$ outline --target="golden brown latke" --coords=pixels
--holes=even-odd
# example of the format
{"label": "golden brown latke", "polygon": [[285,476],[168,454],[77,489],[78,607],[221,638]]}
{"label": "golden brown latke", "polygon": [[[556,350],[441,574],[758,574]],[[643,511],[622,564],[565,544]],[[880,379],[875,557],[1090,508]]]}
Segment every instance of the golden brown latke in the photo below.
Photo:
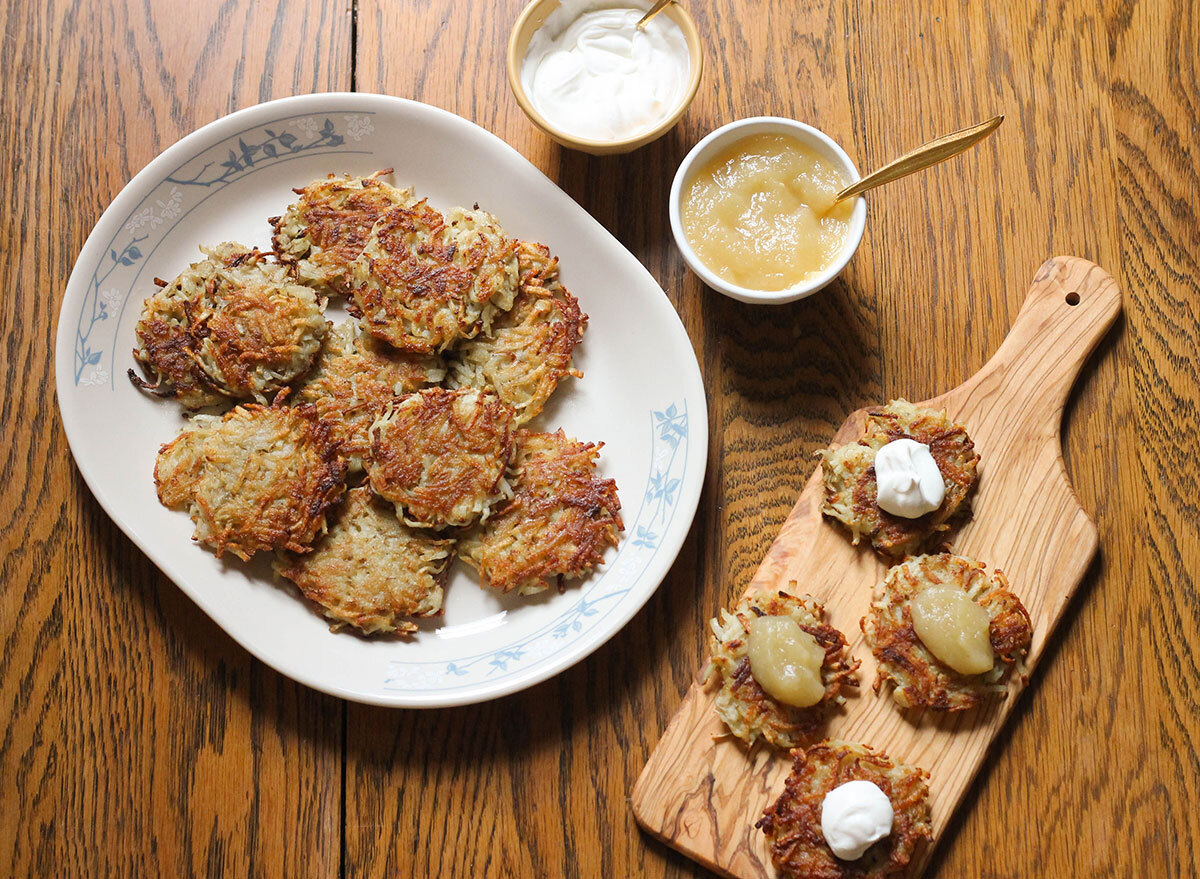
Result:
{"label": "golden brown latke", "polygon": [[617,545],[623,526],[615,481],[595,475],[595,462],[602,444],[584,443],[568,438],[561,429],[554,433],[535,433],[522,429],[517,432],[517,450],[513,465],[513,497],[492,514],[487,522],[464,535],[459,542],[460,557],[479,571],[483,585],[505,592],[534,593],[546,589],[553,582],[581,576],[603,560],[604,549]]}
{"label": "golden brown latke", "polygon": [[308,284],[328,294],[348,295],[351,277],[351,266],[361,253],[375,222],[392,207],[412,205],[415,200],[411,189],[395,187],[379,178],[391,173],[390,167],[366,177],[328,175],[294,191],[300,197],[283,215],[269,220],[274,229],[272,240],[274,250],[280,260],[300,283]]}
{"label": "golden brown latke", "polygon": [[219,557],[226,550],[245,560],[260,550],[284,549],[303,553],[324,529],[326,511],[344,491],[345,465],[326,425],[310,406],[291,407],[250,405],[239,406],[223,416],[197,416],[177,438],[160,449],[154,472],[160,501],[167,507],[186,507],[196,526],[193,538],[212,547]]}
{"label": "golden brown latke", "polygon": [[[793,769],[779,798],[768,807],[757,824],[770,841],[772,863],[782,879],[882,879],[900,874],[906,869],[920,841],[933,839],[927,781],[929,774],[920,768],[894,764],[885,753],[860,744],[827,740],[805,750],[792,750]],[[860,859],[849,861],[838,859],[826,843],[820,826],[823,798],[833,789],[852,780],[866,780],[878,786],[889,799],[894,812],[892,833],[871,846]]]}
{"label": "golden brown latke", "polygon": [[513,413],[493,392],[474,389],[451,390],[431,388],[396,399],[379,416],[370,429],[371,447],[366,467],[372,488],[382,497],[394,503],[400,516],[413,527],[464,527],[486,516],[494,503],[511,493],[504,475],[513,453],[515,426]]}
{"label": "golden brown latke", "polygon": [[471,208],[452,207],[446,216],[446,234],[455,254],[455,263],[465,267],[472,273],[473,282],[466,304],[466,323],[461,334],[469,339],[481,330],[488,331],[495,315],[511,308],[519,286],[518,242],[510,238],[494,215],[475,205]]}
{"label": "golden brown latke", "polygon": [[297,392],[299,402],[312,404],[320,415],[327,420],[352,473],[362,471],[370,451],[369,427],[392,398],[441,381],[446,369],[438,356],[400,352],[362,332],[356,320],[351,319],[330,330],[312,372]]}
{"label": "golden brown latke", "polygon": [[129,375],[134,384],[180,400],[188,408],[200,408],[228,398],[266,400],[268,395],[309,369],[328,326],[323,317],[323,305],[309,288],[292,283],[284,267],[267,262],[267,254],[230,241],[213,248],[202,248],[207,258],[193,264],[170,283],[158,281],[162,289],[146,300],[136,330],[137,346],[132,354],[154,381],[148,385],[131,368]]}
{"label": "golden brown latke", "polygon": [[[894,400],[886,407],[870,412],[864,437],[857,442],[820,451],[826,492],[822,512],[841,521],[850,529],[855,545],[863,535],[869,538],[877,551],[898,558],[914,552],[933,535],[941,534],[950,528],[949,520],[964,510],[968,495],[975,484],[979,457],[964,427],[949,420],[943,412],[917,407],[903,400]],[[888,443],[901,438],[908,438],[927,445],[942,475],[946,490],[943,502],[938,509],[913,520],[895,516],[878,507],[874,460],[876,452]]]}
{"label": "golden brown latke", "polygon": [[334,621],[332,629],[351,624],[366,633],[412,633],[418,627],[407,618],[431,617],[442,611],[443,591],[452,555],[453,542],[418,532],[398,520],[390,506],[375,498],[370,489],[364,486],[349,490],[328,531],[306,556],[280,551],[273,566],[281,576],[295,583],[306,597],[322,606],[325,616]]}
{"label": "golden brown latke", "polygon": [[484,211],[452,210],[449,222],[423,200],[412,206],[395,208],[383,215],[374,227],[354,268],[350,307],[368,332],[404,350],[425,353],[439,352],[461,338],[470,338],[489,327],[496,309],[511,308],[518,282],[515,244],[506,237],[496,220]]}
{"label": "golden brown latke", "polygon": [[496,316],[490,331],[457,346],[451,364],[453,385],[493,388],[502,400],[516,411],[518,424],[525,424],[539,413],[564,376],[582,377],[582,373],[571,367],[572,352],[582,339],[587,320],[574,296],[558,281],[558,262],[544,245],[522,241],[518,246],[520,288],[511,310]]}
{"label": "golden brown latke", "polygon": [[[903,707],[926,707],[950,712],[972,708],[986,699],[1005,694],[1006,688],[1002,681],[1010,664],[1019,663],[1023,674],[1023,659],[1032,639],[1031,619],[1018,597],[1010,589],[1005,575],[997,569],[990,577],[984,564],[961,556],[946,553],[913,557],[889,569],[883,581],[876,587],[871,610],[860,623],[877,662],[878,674],[873,688],[878,691],[885,681],[894,685],[893,697]],[[938,660],[915,634],[909,602],[930,585],[951,585],[962,589],[987,612],[989,619],[989,639],[997,661],[991,671],[978,675],[963,675]]]}
{"label": "golden brown latke", "polygon": [[[711,619],[710,662],[706,683],[721,680],[721,688],[715,700],[715,707],[733,735],[753,745],[760,735],[772,745],[782,748],[793,748],[814,737],[822,725],[829,705],[845,702],[840,692],[844,686],[858,686],[856,671],[860,663],[846,654],[847,641],[840,631],[824,623],[824,605],[807,595],[796,596],[783,591],[755,593],[744,597],[732,611],[722,609],[719,619]],[[751,616],[785,616],[794,619],[802,630],[810,634],[825,651],[821,674],[826,693],[815,706],[800,708],[779,702],[764,691],[753,676],[748,655],[747,635]]]}

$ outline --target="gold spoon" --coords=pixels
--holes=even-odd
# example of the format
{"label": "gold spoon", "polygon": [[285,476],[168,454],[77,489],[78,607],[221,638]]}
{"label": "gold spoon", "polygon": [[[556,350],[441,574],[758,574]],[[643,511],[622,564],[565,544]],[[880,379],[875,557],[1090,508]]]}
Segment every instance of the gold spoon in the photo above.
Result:
{"label": "gold spoon", "polygon": [[657,0],[641,19],[637,22],[635,28],[639,30],[643,29],[647,23],[667,6],[676,0]]}
{"label": "gold spoon", "polygon": [[815,212],[822,216],[839,201],[858,195],[866,191],[901,178],[957,155],[979,142],[995,131],[1004,120],[1004,115],[998,115],[988,121],[945,135],[916,148],[838,192],[828,204]]}

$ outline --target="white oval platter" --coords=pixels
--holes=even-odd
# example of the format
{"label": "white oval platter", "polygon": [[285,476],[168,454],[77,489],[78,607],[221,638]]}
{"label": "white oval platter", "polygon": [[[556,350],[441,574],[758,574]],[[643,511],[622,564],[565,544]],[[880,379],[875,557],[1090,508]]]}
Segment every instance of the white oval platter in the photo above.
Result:
{"label": "white oval platter", "polygon": [[[700,370],[687,334],[663,290],[635,257],[595,220],[515,150],[487,131],[451,113],[412,101],[380,95],[333,93],[286,98],[232,113],[179,140],[136,175],[107,208],[80,253],[65,294],[57,331],[56,380],[60,410],[76,464],[103,508],[155,564],[240,644],[271,667],[309,686],[348,699],[387,706],[430,707],[467,704],[510,694],[544,680],[584,658],[616,633],[653,594],[681,549],[698,505],[707,457],[707,415]],[[545,242],[561,260],[562,277],[591,319],[575,360],[585,378],[566,381],[531,427],[604,443],[599,469],[618,483],[626,531],[598,571],[557,591],[526,599],[484,592],[471,571],[456,561],[447,590],[444,616],[424,623],[413,638],[370,638],[330,630],[324,618],[289,585],[273,579],[267,560],[219,560],[191,540],[192,524],[185,513],[164,509],[157,500],[152,474],[156,451],[184,425],[179,405],[136,391],[127,378],[136,321],[154,277],[170,278],[199,256],[198,245],[233,240],[270,249],[268,218],[284,211],[295,187],[331,172],[364,174],[391,167],[398,185],[411,185],[438,208],[477,203],[496,215],[514,237]]]}

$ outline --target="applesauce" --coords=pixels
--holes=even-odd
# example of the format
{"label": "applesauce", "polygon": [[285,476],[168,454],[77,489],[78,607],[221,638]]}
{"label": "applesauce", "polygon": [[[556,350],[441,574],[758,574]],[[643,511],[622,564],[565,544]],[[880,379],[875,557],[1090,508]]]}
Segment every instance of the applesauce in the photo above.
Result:
{"label": "applesauce", "polygon": [[910,608],[915,634],[936,658],[963,675],[980,674],[991,670],[994,665],[994,655],[990,640],[990,620],[985,609],[973,600],[960,588],[937,585],[923,590],[912,600]]}
{"label": "applesauce", "polygon": [[753,290],[780,291],[815,277],[838,258],[847,240],[855,198],[833,205],[833,197],[848,184],[835,161],[794,136],[766,132],[739,139],[700,168],[685,187],[680,206],[680,217],[686,238],[702,263],[722,280]]}
{"label": "applesauce", "polygon": [[747,644],[747,650],[752,675],[766,693],[781,702],[797,707],[809,707],[818,703],[824,695],[825,689],[821,674],[825,651],[811,634],[803,630],[793,618],[780,616],[761,616],[750,620]]}

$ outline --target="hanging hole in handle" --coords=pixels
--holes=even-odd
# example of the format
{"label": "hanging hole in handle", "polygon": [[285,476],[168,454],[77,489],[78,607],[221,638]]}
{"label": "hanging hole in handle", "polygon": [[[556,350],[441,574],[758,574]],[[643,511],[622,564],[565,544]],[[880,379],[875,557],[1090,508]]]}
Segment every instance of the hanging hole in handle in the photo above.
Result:
{"label": "hanging hole in handle", "polygon": [[1066,294],[1065,300],[1069,306],[1077,306],[1081,300],[1079,294],[1073,291]]}

